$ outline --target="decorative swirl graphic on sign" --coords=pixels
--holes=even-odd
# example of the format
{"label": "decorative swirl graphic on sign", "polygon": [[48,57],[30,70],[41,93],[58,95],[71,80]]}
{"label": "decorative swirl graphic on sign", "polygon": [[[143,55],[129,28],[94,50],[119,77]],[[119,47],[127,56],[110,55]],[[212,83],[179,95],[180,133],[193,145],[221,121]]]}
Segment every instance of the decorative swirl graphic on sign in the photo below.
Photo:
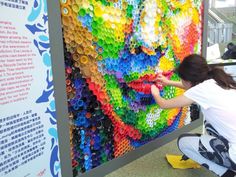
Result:
{"label": "decorative swirl graphic on sign", "polygon": [[60,172],[59,153],[58,141],[56,125],[57,120],[56,119],[55,103],[53,94],[54,92],[53,88],[52,73],[51,61],[50,48],[48,33],[48,28],[47,1],[45,0],[34,0],[33,6],[30,13],[28,17],[28,23],[24,26],[35,36],[33,41],[34,45],[37,49],[42,59],[45,69],[47,73],[47,76],[45,80],[47,84],[41,94],[36,101],[37,104],[48,104],[47,108],[45,111],[47,114],[51,125],[48,131],[51,138],[51,146],[50,151],[51,149],[50,162],[50,171],[52,177],[58,177]]}

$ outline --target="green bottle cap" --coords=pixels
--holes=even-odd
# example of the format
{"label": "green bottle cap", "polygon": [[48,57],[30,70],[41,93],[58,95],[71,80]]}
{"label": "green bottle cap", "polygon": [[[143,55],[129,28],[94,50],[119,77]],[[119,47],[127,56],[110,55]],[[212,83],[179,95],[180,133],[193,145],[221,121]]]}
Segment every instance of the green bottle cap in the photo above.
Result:
{"label": "green bottle cap", "polygon": [[80,8],[79,13],[78,11],[79,16],[83,16],[82,17],[86,15],[86,10],[84,8]]}

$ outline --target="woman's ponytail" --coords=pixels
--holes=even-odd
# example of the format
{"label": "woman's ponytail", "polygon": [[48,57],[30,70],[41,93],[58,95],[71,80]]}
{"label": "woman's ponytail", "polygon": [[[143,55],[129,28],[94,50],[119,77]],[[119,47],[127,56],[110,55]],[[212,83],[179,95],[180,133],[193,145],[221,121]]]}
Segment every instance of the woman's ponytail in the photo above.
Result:
{"label": "woman's ponytail", "polygon": [[210,68],[208,72],[209,78],[213,78],[217,83],[220,86],[225,89],[236,89],[236,83],[231,75],[227,74],[223,69],[215,67],[211,68]]}

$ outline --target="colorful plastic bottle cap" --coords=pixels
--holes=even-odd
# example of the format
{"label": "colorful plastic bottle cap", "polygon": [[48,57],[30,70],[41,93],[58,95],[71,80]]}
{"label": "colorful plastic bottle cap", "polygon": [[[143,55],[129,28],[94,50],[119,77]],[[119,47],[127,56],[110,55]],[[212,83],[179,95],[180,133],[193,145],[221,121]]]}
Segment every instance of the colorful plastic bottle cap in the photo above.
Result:
{"label": "colorful plastic bottle cap", "polygon": [[86,47],[84,50],[84,53],[87,55],[91,55],[93,51],[94,50],[90,47]]}
{"label": "colorful plastic bottle cap", "polygon": [[103,59],[102,55],[98,55],[97,58],[97,60],[101,61]]}
{"label": "colorful plastic bottle cap", "polygon": [[69,67],[67,67],[66,70],[67,73],[70,74],[72,73],[72,69]]}
{"label": "colorful plastic bottle cap", "polygon": [[75,62],[74,65],[76,68],[80,68],[80,66],[79,62]]}
{"label": "colorful plastic bottle cap", "polygon": [[88,160],[89,159],[89,155],[85,154],[84,157],[85,160]]}
{"label": "colorful plastic bottle cap", "polygon": [[[98,70],[96,65],[93,65],[90,69],[92,73],[94,73],[95,74],[97,70]],[[95,79],[96,79],[96,78],[95,77]]]}
{"label": "colorful plastic bottle cap", "polygon": [[78,44],[82,44],[83,41],[80,35],[76,35],[75,40],[76,43]]}
{"label": "colorful plastic bottle cap", "polygon": [[69,92],[73,91],[72,90],[72,87],[68,86],[67,88],[66,86],[66,91]]}
{"label": "colorful plastic bottle cap", "polygon": [[64,26],[64,30],[65,28],[65,27],[69,26],[70,20],[71,19],[67,16],[62,16],[62,23]]}
{"label": "colorful plastic bottle cap", "polygon": [[75,94],[72,92],[71,91],[68,95],[69,100],[70,99],[74,98]]}
{"label": "colorful plastic bottle cap", "polygon": [[60,11],[62,11],[62,15],[65,16],[69,16],[70,14],[70,8],[67,6],[62,6],[62,10]]}
{"label": "colorful plastic bottle cap", "polygon": [[[95,36],[99,35],[98,34],[98,31],[95,26],[92,30],[92,34]],[[97,39],[96,41],[94,40],[96,42],[99,40]]]}
{"label": "colorful plastic bottle cap", "polygon": [[103,12],[102,8],[99,6],[95,6],[94,11],[95,16],[100,17],[102,16]]}
{"label": "colorful plastic bottle cap", "polygon": [[98,41],[98,38],[97,37],[93,37],[93,41],[96,42]]}
{"label": "colorful plastic bottle cap", "polygon": [[91,41],[93,38],[92,34],[89,32],[88,32],[85,34],[87,39]]}
{"label": "colorful plastic bottle cap", "polygon": [[75,54],[73,54],[72,58],[74,59],[72,60],[78,61],[79,60],[79,56],[76,52]]}
{"label": "colorful plastic bottle cap", "polygon": [[79,54],[83,54],[83,47],[82,46],[78,46],[77,49],[77,53]]}
{"label": "colorful plastic bottle cap", "polygon": [[88,58],[87,56],[81,56],[79,60],[81,64],[87,64],[89,59]]}
{"label": "colorful plastic bottle cap", "polygon": [[84,103],[82,100],[79,100],[77,103],[78,106],[81,107],[85,104]]}
{"label": "colorful plastic bottle cap", "polygon": [[76,110],[78,110],[80,108],[76,105],[75,105],[72,107]]}
{"label": "colorful plastic bottle cap", "polygon": [[77,4],[73,4],[72,6],[72,10],[76,13],[80,12],[78,11],[80,10],[78,5]]}
{"label": "colorful plastic bottle cap", "polygon": [[98,52],[100,55],[103,51],[103,48],[100,47],[98,50]]}
{"label": "colorful plastic bottle cap", "polygon": [[97,126],[92,126],[91,130],[94,132],[95,132],[97,128],[95,127]]}
{"label": "colorful plastic bottle cap", "polygon": [[71,80],[67,79],[66,81],[66,85],[70,85],[71,84]]}
{"label": "colorful plastic bottle cap", "polygon": [[87,117],[85,118],[89,118],[88,119],[92,117],[92,114],[89,112],[87,112],[85,116]]}
{"label": "colorful plastic bottle cap", "polygon": [[84,8],[80,8],[79,12],[78,12],[80,17],[81,15],[82,17],[86,15],[86,10]]}

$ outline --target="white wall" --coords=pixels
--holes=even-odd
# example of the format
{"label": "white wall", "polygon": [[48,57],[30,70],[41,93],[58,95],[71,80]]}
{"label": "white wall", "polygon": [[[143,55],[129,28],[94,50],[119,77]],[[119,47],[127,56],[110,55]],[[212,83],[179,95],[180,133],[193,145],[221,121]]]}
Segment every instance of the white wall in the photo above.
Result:
{"label": "white wall", "polygon": [[210,9],[212,7],[218,8],[225,7],[229,7],[236,6],[236,0],[209,0],[209,5]]}

